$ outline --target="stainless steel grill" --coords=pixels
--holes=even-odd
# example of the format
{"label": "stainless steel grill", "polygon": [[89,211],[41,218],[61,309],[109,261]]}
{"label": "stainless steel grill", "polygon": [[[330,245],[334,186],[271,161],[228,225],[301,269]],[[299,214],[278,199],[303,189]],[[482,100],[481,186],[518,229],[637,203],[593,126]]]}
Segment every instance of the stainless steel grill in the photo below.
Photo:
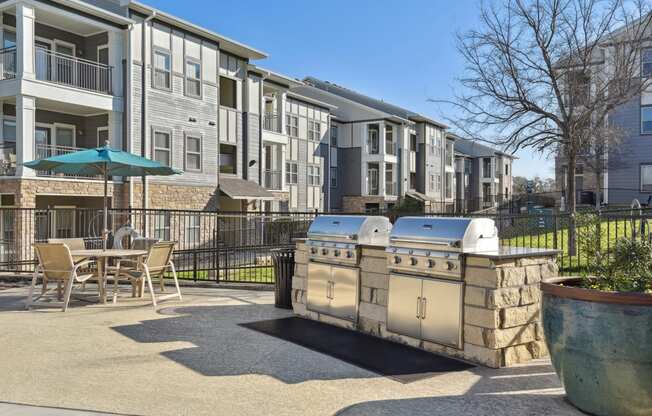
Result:
{"label": "stainless steel grill", "polygon": [[390,235],[387,256],[388,267],[390,271],[387,326],[390,331],[451,346],[458,348],[462,348],[463,306],[464,255],[469,253],[498,250],[499,242],[495,225],[493,220],[482,218],[404,217],[397,220]]}
{"label": "stainless steel grill", "polygon": [[307,283],[307,306],[309,310],[356,322],[359,296],[359,262],[362,245],[380,245],[387,247],[391,224],[386,217],[374,216],[319,216],[312,223],[307,234],[308,257],[309,256]]}

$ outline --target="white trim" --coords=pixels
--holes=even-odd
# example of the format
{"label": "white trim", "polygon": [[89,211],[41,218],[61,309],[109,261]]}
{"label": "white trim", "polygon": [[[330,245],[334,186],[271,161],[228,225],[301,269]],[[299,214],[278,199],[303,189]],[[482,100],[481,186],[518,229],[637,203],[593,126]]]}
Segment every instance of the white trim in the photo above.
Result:
{"label": "white trim", "polygon": [[[184,170],[190,172],[202,172],[204,167],[203,158],[203,146],[204,142],[203,135],[198,133],[188,132],[184,132]],[[188,168],[187,160],[188,152],[188,148],[187,144],[188,138],[199,139],[199,153],[191,152],[193,154],[199,154],[199,165],[200,163],[199,169]]]}
{"label": "white trim", "polygon": [[[98,45],[96,51],[96,62],[100,63],[99,62],[100,50],[105,49],[109,50],[109,45],[107,44],[100,44],[102,45]],[[110,59],[109,61],[106,65],[110,65]],[[107,58],[109,57],[107,54]]]}
{"label": "white trim", "polygon": [[54,129],[53,141],[53,145],[60,146],[58,142],[58,131],[56,131],[60,128],[67,129],[72,129],[73,143],[71,147],[77,147],[76,144],[76,126],[72,124],[60,123],[56,123],[56,122],[52,124],[52,125]]}

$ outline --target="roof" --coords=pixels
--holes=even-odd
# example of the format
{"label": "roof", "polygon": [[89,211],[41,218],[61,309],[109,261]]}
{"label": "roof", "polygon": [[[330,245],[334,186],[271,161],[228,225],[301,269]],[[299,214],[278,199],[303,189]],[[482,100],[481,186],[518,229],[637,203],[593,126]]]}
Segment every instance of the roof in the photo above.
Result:
{"label": "roof", "polygon": [[155,13],[157,19],[180,27],[195,34],[215,41],[220,44],[220,48],[239,56],[250,59],[265,59],[268,55],[261,51],[200,26],[194,24],[170,14],[164,12],[145,4],[133,0],[129,0],[128,5],[131,9],[149,14]]}
{"label": "roof", "polygon": [[300,81],[291,77],[262,67],[254,64],[248,64],[248,70],[262,75],[267,79],[273,82],[285,85],[289,88],[295,86],[299,86],[304,84]]}
{"label": "roof", "polygon": [[276,199],[272,193],[266,190],[255,182],[239,178],[222,176],[219,180],[219,190],[234,200],[272,200]]}
{"label": "roof", "polygon": [[371,108],[408,120],[419,122],[424,122],[432,124],[445,129],[446,125],[415,112],[375,98],[367,96],[336,84],[310,76],[303,79],[305,83],[314,87],[348,99]]}
{"label": "roof", "polygon": [[57,3],[93,15],[114,23],[122,25],[127,25],[135,22],[132,19],[110,11],[104,8],[94,5],[82,0],[52,0]]}
{"label": "roof", "polygon": [[517,157],[499,150],[483,144],[475,140],[464,138],[452,133],[447,133],[446,137],[455,139],[455,145],[454,149],[456,153],[467,156],[474,157],[491,157],[498,155],[508,157],[515,160]]}

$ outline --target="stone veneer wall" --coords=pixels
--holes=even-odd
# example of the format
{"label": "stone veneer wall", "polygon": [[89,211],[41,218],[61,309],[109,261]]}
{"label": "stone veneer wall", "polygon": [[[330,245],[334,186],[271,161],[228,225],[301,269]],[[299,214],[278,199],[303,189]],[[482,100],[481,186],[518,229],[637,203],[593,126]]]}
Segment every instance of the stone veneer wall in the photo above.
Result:
{"label": "stone veneer wall", "polygon": [[389,276],[384,248],[377,247],[363,247],[361,260],[359,317],[358,324],[308,310],[306,306],[306,285],[308,256],[305,243],[298,242],[295,258],[296,264],[292,287],[292,297],[294,312],[303,317],[360,331],[433,352],[460,358],[496,368],[511,365],[547,355],[540,323],[540,295],[538,283],[541,279],[558,275],[554,257],[548,256],[506,260],[497,260],[470,256],[467,261],[464,309],[463,350],[459,350],[446,346],[390,332],[386,329]]}
{"label": "stone veneer wall", "polygon": [[[379,204],[380,209],[384,209],[386,204],[385,198],[381,196],[342,196],[342,211],[345,212],[355,213],[366,212],[366,204],[368,203]],[[389,201],[390,203],[393,201]]]}

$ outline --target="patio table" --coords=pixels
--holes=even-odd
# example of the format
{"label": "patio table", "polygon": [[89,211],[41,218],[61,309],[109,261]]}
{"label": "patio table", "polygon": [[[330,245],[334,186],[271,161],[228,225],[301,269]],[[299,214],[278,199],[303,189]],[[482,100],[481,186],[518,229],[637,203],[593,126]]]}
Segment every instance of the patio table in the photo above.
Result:
{"label": "patio table", "polygon": [[100,249],[86,249],[82,250],[71,250],[71,255],[76,256],[96,259],[98,270],[98,282],[100,302],[102,304],[106,303],[106,290],[105,286],[106,276],[106,264],[109,258],[128,258],[141,257],[147,255],[149,251],[143,250],[119,249],[108,249],[104,250]]}

